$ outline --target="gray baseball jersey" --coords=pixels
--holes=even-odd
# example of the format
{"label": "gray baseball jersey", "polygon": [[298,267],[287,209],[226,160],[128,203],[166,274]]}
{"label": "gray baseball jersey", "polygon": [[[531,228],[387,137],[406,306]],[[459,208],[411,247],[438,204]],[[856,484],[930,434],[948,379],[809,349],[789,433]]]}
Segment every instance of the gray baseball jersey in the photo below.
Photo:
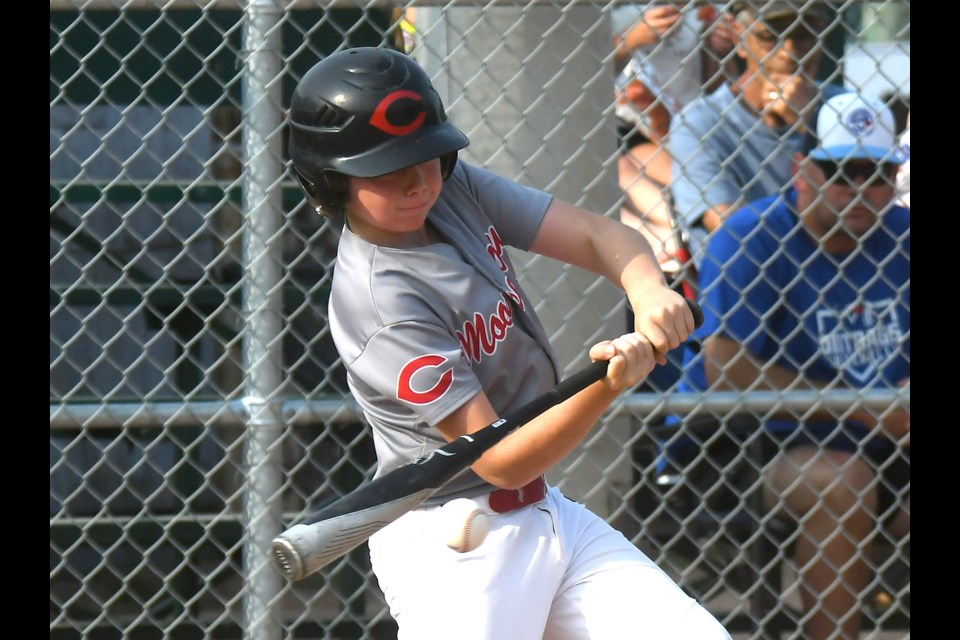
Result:
{"label": "gray baseball jersey", "polygon": [[[529,249],[553,197],[460,161],[444,184],[439,199],[428,217],[446,242],[412,249],[388,248],[365,242],[345,225],[339,244],[329,305],[330,331],[346,369],[349,388],[372,428],[378,461],[377,476],[426,454],[447,442],[435,425],[483,389],[499,415],[507,414],[559,382],[560,369],[545,332],[520,284],[505,247]],[[495,489],[469,469],[442,489],[428,504],[490,491]]]}

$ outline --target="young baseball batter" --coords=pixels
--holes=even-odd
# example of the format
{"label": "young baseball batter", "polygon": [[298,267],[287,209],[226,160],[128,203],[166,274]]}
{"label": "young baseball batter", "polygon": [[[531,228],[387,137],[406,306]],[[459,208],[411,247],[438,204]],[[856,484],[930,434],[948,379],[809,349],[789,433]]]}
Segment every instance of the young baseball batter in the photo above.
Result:
{"label": "young baseball batter", "polygon": [[[619,640],[638,638],[709,640],[730,637],[718,622],[629,541],[601,518],[546,484],[543,476],[585,437],[618,394],[635,386],[694,330],[694,319],[682,296],[669,289],[648,244],[630,228],[458,160],[469,140],[447,119],[440,99],[422,68],[405,54],[382,48],[356,48],[335,53],[312,67],[296,88],[290,108],[290,152],[297,179],[316,212],[343,222],[329,306],[330,331],[347,370],[348,384],[372,429],[378,458],[378,476],[496,420],[551,388],[561,379],[556,356],[505,249],[509,246],[534,252],[595,272],[624,288],[636,315],[636,332],[591,346],[590,358],[609,361],[606,377],[512,433],[429,501],[373,535],[369,541],[372,566],[403,640],[449,639],[506,640],[563,639]],[[462,496],[472,499],[489,514],[490,530],[484,543],[474,550],[459,554],[442,543],[442,504]]]}

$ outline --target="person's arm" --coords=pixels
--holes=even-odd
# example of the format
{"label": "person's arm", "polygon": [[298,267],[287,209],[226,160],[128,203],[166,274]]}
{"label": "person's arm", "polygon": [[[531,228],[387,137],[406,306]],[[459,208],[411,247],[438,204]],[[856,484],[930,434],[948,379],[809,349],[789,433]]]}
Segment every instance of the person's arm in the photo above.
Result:
{"label": "person's arm", "polygon": [[666,33],[680,18],[680,13],[677,8],[670,6],[655,6],[645,11],[641,20],[632,27],[614,37],[614,64],[618,72],[625,66],[627,61],[634,50],[640,47],[654,44],[660,41]]}
{"label": "person's arm", "polygon": [[[620,393],[636,385],[654,368],[653,346],[642,336],[634,333],[594,345],[588,352],[592,360],[610,360],[605,378],[536,417],[482,455],[471,467],[484,480],[500,488],[515,489],[521,487],[548,471],[570,453],[594,427],[596,423]],[[499,419],[485,393],[480,392],[436,425],[448,441],[477,430]]]}
{"label": "person's arm", "polygon": [[803,73],[787,74],[769,74],[756,78],[754,86],[759,86],[759,96],[755,99],[759,102],[763,120],[772,128],[781,129],[798,125],[800,131],[804,130],[803,124],[816,104],[819,90],[815,81]]}
{"label": "person's arm", "polygon": [[659,364],[665,364],[667,352],[680,346],[694,329],[693,315],[683,297],[669,287],[652,248],[640,233],[620,222],[555,199],[548,209],[530,250],[534,252],[581,268],[604,277],[624,289],[636,316],[635,328],[653,344]]}
{"label": "person's arm", "polygon": [[706,209],[701,218],[701,223],[708,232],[712,232],[720,226],[725,218],[739,208],[740,202],[725,203],[727,204],[716,205]]}
{"label": "person's arm", "polygon": [[[804,379],[797,372],[782,366],[765,362],[748,349],[734,340],[722,335],[712,335],[703,341],[704,360],[706,377],[712,390],[816,390],[824,388],[824,385]],[[779,417],[796,417],[783,415]]]}
{"label": "person's arm", "polygon": [[[764,361],[732,339],[719,335],[712,335],[704,340],[703,345],[706,378],[711,390],[748,390],[753,391],[776,390],[821,390],[831,388],[842,388],[843,385],[830,384],[808,379],[791,369]],[[862,423],[870,429],[879,425],[887,436],[896,440],[906,439],[905,444],[909,444],[909,411],[895,410],[883,417],[882,421],[868,409],[857,409],[848,418]],[[840,417],[832,410],[818,409],[813,412],[803,412],[804,418],[808,420],[835,420]],[[792,420],[799,418],[794,412],[784,410],[766,417]],[[909,384],[909,378],[899,384],[904,387]]]}

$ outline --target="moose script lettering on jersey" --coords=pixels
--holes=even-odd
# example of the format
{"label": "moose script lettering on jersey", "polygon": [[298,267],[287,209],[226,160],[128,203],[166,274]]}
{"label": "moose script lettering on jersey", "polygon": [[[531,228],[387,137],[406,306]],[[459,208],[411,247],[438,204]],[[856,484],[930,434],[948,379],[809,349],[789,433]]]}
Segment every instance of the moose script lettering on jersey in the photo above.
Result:
{"label": "moose script lettering on jersey", "polygon": [[[494,228],[490,227],[485,235],[488,241],[487,251],[504,274],[504,281],[508,292],[503,292],[493,311],[487,313],[475,312],[472,319],[464,322],[462,331],[456,331],[463,352],[471,362],[480,362],[484,355],[492,355],[500,342],[504,340],[514,323],[514,303],[521,311],[526,307],[517,286],[509,276],[509,268],[504,257],[504,246],[501,238]],[[397,381],[397,399],[420,405],[427,404],[440,398],[452,386],[453,372],[451,366],[441,373],[433,387],[419,391],[414,388],[413,378],[424,368],[440,368],[448,362],[447,358],[438,354],[427,354],[413,359],[402,368]]]}
{"label": "moose script lettering on jersey", "polygon": [[504,245],[497,231],[491,226],[485,235],[488,241],[487,251],[504,274],[504,282],[509,292],[502,292],[501,297],[493,311],[486,316],[481,312],[475,312],[472,320],[465,322],[462,331],[457,332],[463,352],[471,362],[480,362],[484,355],[492,355],[500,342],[506,338],[508,331],[514,324],[514,302],[521,311],[525,308],[524,302],[517,286],[509,276],[509,269],[504,256]]}

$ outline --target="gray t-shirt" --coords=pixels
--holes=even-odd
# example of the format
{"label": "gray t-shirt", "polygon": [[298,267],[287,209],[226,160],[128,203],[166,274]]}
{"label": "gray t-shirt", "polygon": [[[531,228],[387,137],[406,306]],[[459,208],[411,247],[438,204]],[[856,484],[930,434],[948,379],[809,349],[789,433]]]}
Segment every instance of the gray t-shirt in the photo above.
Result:
{"label": "gray t-shirt", "polygon": [[[761,118],[743,105],[726,83],[712,93],[695,100],[672,118],[666,145],[673,161],[673,179],[671,191],[679,223],[686,236],[696,267],[701,265],[707,232],[702,223],[702,218],[707,209],[720,205],[734,203],[739,205],[780,192],[792,182],[791,166],[794,154],[802,149],[803,135],[800,131],[776,130],[766,125]],[[821,89],[824,99],[844,90],[836,85],[826,85]]]}
{"label": "gray t-shirt", "polygon": [[[413,249],[392,249],[367,243],[345,226],[339,243],[329,306],[331,334],[347,369],[347,383],[372,428],[378,460],[377,476],[418,458],[447,443],[441,433],[433,426],[483,389],[501,416],[538,396],[559,381],[560,370],[544,330],[519,282],[505,247],[512,246],[528,251],[552,199],[549,195],[459,161],[428,217],[446,242]],[[470,470],[446,486],[432,501],[482,493],[494,489]]]}

